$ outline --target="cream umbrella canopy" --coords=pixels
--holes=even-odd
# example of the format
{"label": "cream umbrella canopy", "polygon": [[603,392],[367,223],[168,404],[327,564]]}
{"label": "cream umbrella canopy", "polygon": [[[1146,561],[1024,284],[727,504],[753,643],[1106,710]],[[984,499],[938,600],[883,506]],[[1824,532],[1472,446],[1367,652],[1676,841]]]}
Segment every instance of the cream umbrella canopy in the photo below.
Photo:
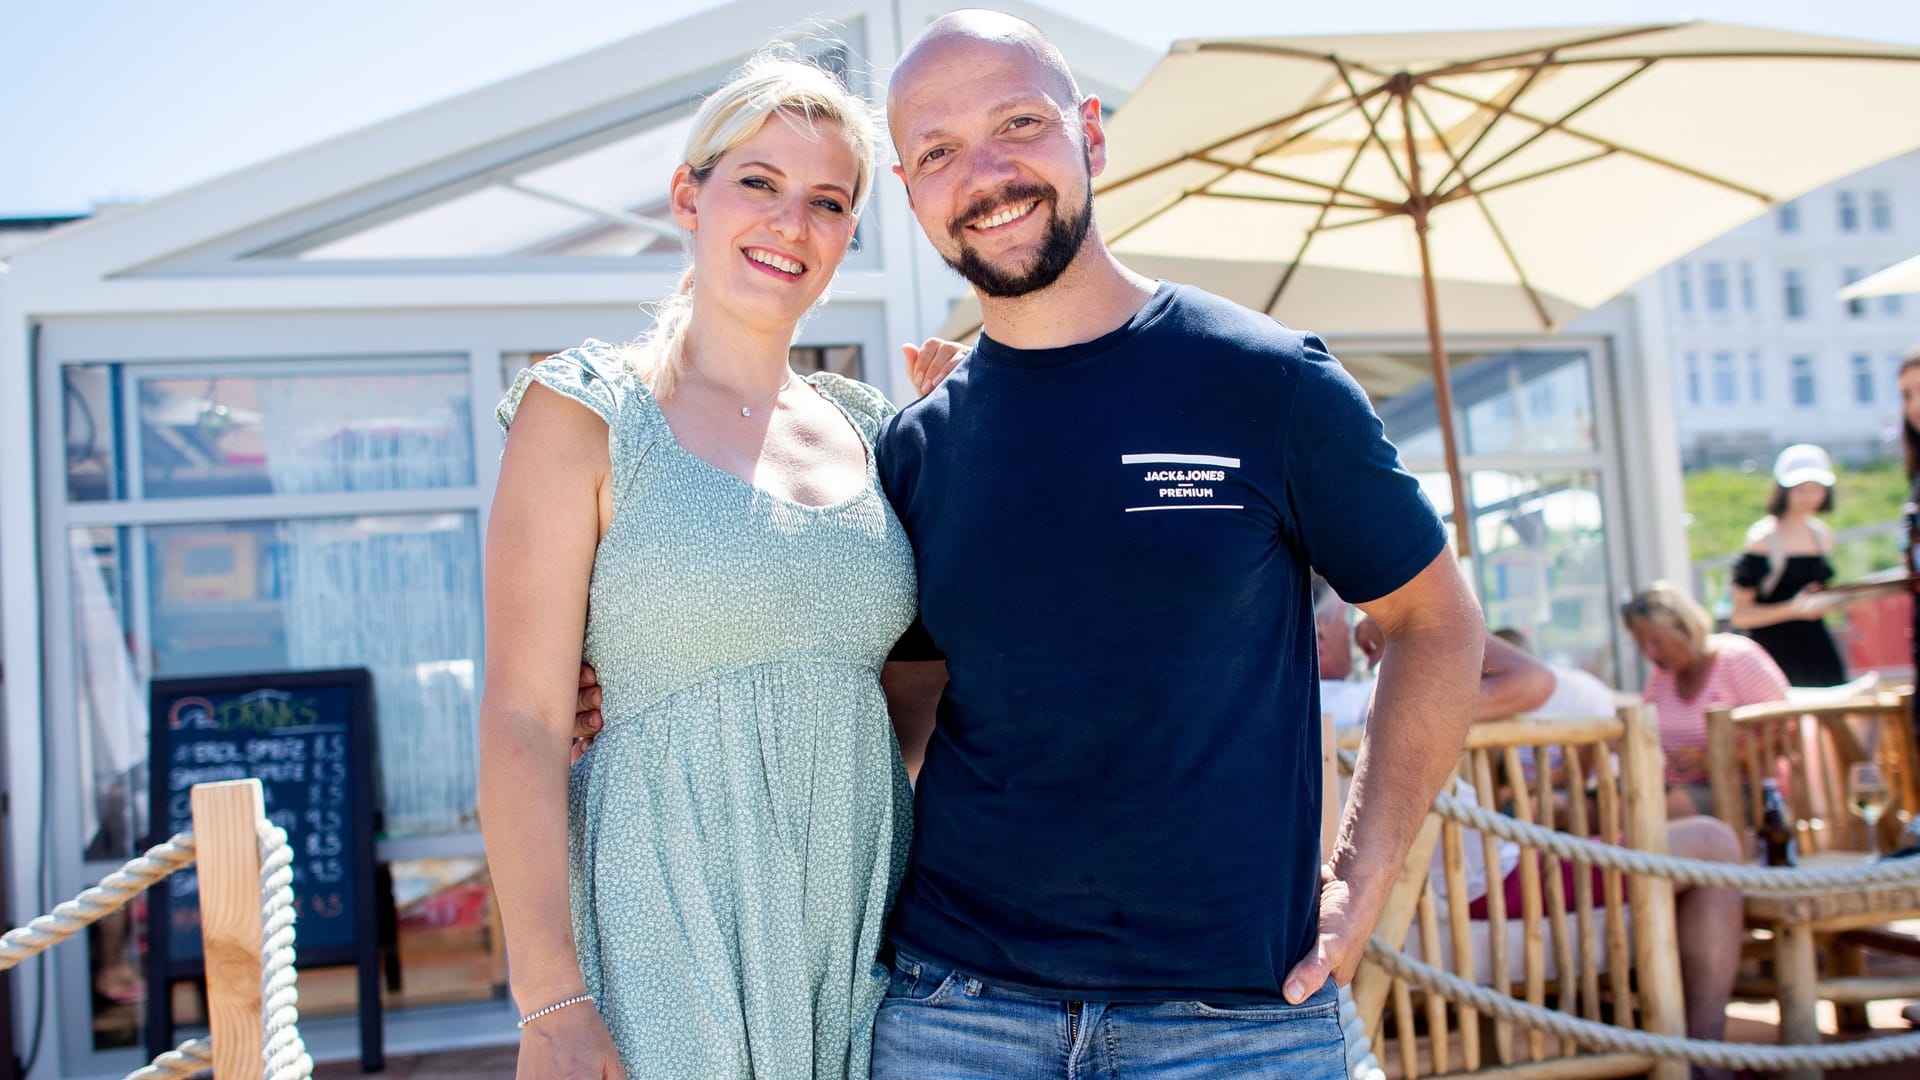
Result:
{"label": "cream umbrella canopy", "polygon": [[1920,49],[1705,22],[1670,25],[1182,41],[1173,47],[1108,125],[1109,161],[1096,187],[1097,219],[1111,249],[1134,268],[1207,286],[1298,327],[1324,332],[1426,332],[1461,556],[1471,555],[1467,504],[1455,443],[1442,326],[1479,333],[1550,331],[1691,249],[1783,200],[1920,145],[1911,103],[1920,100]]}
{"label": "cream umbrella canopy", "polygon": [[1920,254],[1872,274],[1843,289],[1839,295],[1844,300],[1876,296],[1912,293],[1920,293]]}

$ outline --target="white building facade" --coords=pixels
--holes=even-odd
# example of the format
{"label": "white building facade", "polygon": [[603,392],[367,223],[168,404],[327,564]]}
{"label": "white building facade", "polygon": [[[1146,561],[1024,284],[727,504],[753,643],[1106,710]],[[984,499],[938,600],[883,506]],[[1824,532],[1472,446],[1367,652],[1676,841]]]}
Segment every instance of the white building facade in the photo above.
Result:
{"label": "white building facade", "polygon": [[1661,308],[1681,453],[1688,466],[1755,460],[1764,466],[1781,446],[1796,442],[1818,442],[1842,460],[1861,462],[1897,452],[1899,405],[1895,374],[1901,359],[1920,344],[1920,297],[1891,296],[1843,302],[1837,294],[1845,285],[1920,252],[1920,152],[1876,165],[1783,205],[1704,246],[1649,278],[1638,290],[1640,301]]}

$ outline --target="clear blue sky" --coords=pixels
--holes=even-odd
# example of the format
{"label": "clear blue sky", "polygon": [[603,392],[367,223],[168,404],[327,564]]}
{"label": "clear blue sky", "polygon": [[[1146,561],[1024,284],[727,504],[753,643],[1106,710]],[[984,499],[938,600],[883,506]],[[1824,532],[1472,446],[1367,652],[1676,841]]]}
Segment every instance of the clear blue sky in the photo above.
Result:
{"label": "clear blue sky", "polygon": [[[718,5],[714,0],[329,0],[0,0],[0,215],[86,210],[93,202],[153,197]],[[1291,34],[1662,21],[1692,16],[1920,45],[1920,0],[1567,0],[1555,5],[1532,0],[1371,0],[1277,5],[1251,0],[1038,0],[1045,5],[1159,49],[1180,37],[1235,34]],[[821,5],[795,0],[795,21]]]}

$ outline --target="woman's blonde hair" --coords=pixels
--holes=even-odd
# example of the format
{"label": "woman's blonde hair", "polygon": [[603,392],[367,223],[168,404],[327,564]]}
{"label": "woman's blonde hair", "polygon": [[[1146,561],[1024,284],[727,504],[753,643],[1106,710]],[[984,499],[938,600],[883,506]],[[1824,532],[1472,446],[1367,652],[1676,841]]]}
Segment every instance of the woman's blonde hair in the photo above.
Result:
{"label": "woman's blonde hair", "polygon": [[1683,631],[1697,650],[1704,648],[1713,630],[1713,621],[1708,611],[1684,591],[1666,581],[1658,581],[1634,595],[1621,609],[1623,624],[1629,631],[1637,618]]}
{"label": "woman's blonde hair", "polygon": [[[821,124],[836,125],[855,153],[856,173],[849,212],[857,213],[872,190],[880,132],[872,107],[827,70],[776,46],[762,51],[700,105],[682,155],[696,183],[705,181],[724,154],[748,141],[775,115],[814,139],[825,137]],[[629,360],[656,398],[670,398],[686,368],[686,333],[693,309],[694,269],[690,263],[681,276],[674,293],[650,306],[654,325],[627,349]]]}

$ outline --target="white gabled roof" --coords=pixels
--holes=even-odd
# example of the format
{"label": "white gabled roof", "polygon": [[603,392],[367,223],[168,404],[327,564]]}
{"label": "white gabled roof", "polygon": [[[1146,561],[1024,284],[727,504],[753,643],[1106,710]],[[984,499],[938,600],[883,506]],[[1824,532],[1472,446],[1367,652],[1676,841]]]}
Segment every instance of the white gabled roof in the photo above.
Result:
{"label": "white gabled roof", "polygon": [[[396,206],[430,206],[458,186],[471,193],[477,176],[654,113],[669,114],[714,85],[763,42],[779,36],[818,41],[834,31],[845,34],[876,98],[900,43],[950,5],[872,0],[829,0],[837,6],[812,10],[798,26],[792,0],[737,0],[539,69],[433,104],[26,243],[11,253],[10,262],[23,274],[65,292],[112,280],[173,279],[159,288],[168,294],[179,280],[271,275],[315,269],[298,259],[249,258],[318,235],[340,236],[394,217]],[[1152,66],[1156,52],[1034,5],[1013,0],[1001,6],[1036,23],[1059,43],[1090,90],[1108,99],[1122,98]],[[380,276],[403,272],[425,278],[477,271],[513,275],[517,268],[501,262],[462,265],[407,260],[376,268]],[[283,286],[256,280],[239,293],[284,294]],[[363,263],[319,268],[353,275]]]}

